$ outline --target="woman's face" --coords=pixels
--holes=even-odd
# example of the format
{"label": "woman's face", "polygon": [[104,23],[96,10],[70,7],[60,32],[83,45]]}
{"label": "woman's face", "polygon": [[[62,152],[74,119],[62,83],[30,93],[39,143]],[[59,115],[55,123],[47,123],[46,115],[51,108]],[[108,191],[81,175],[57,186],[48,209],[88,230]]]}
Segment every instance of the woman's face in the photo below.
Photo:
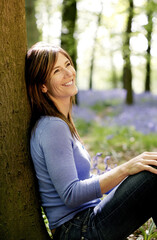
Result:
{"label": "woman's face", "polygon": [[63,55],[64,54],[58,53],[58,57],[51,74],[50,80],[45,84],[42,87],[42,91],[43,93],[47,93],[52,100],[62,100],[64,101],[68,99],[69,101],[70,99],[70,97],[75,95],[77,92],[78,91],[76,86],[75,83],[76,74],[75,70],[71,64],[68,58]]}

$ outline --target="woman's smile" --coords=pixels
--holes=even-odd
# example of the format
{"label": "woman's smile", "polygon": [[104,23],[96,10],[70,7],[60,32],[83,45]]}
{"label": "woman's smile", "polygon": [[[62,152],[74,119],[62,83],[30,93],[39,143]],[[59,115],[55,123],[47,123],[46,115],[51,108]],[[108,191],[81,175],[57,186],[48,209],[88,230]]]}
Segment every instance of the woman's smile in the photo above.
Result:
{"label": "woman's smile", "polygon": [[72,80],[62,85],[65,86],[71,86],[73,83],[73,78]]}

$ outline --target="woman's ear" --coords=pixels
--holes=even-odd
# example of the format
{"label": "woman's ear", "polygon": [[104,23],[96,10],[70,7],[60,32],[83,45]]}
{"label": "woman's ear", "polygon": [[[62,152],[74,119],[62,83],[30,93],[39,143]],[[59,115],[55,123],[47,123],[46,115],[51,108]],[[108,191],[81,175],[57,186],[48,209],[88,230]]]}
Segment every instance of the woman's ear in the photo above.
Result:
{"label": "woman's ear", "polygon": [[45,84],[42,84],[41,89],[43,93],[46,93],[48,90]]}

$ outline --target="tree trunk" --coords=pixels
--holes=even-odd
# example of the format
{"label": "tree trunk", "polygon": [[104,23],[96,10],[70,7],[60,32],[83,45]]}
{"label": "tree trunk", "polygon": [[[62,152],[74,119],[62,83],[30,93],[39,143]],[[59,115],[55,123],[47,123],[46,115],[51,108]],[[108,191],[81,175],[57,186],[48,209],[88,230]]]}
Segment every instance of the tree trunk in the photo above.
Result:
{"label": "tree trunk", "polygon": [[0,79],[1,83],[0,94],[0,106],[1,110],[0,121],[0,144],[1,148],[0,157],[0,240],[45,240],[50,239],[48,235],[41,216],[39,203],[35,186],[35,178],[29,154],[29,145],[27,132],[29,123],[30,113],[29,105],[27,99],[24,75],[24,71],[26,48],[26,36],[25,13],[25,4],[24,0],[18,1],[14,0],[10,1],[0,0],[0,7],[1,16],[0,21],[0,60]]}
{"label": "tree trunk", "polygon": [[132,83],[132,77],[131,64],[129,58],[126,63],[124,65],[123,72],[124,70],[123,75],[123,76],[125,80],[125,86],[127,91],[126,98],[126,103],[130,105],[131,104],[133,104],[133,98]]}
{"label": "tree trunk", "polygon": [[25,0],[26,17],[27,35],[27,39],[28,47],[30,47],[34,44],[40,40],[41,33],[39,31],[37,27],[35,13],[35,6],[36,0]]}
{"label": "tree trunk", "polygon": [[62,9],[62,21],[61,40],[61,47],[67,51],[70,55],[73,61],[75,68],[76,70],[77,68],[76,60],[77,58],[77,44],[76,39],[74,35],[75,31],[75,27],[76,23],[77,15],[76,0],[63,0]]}
{"label": "tree trunk", "polygon": [[[74,64],[75,69],[77,72],[77,42],[75,36],[74,37],[76,24],[77,14],[77,9],[76,4],[77,6],[77,0],[63,0],[62,7],[62,20],[61,39],[61,47],[67,51],[71,57]],[[78,98],[76,94],[75,99],[76,104],[78,104]]]}
{"label": "tree trunk", "polygon": [[145,91],[149,92],[150,91],[151,77],[151,52],[150,54],[151,50],[151,42],[153,27],[153,22],[152,17],[153,19],[153,13],[155,5],[153,8],[153,1],[151,0],[147,0],[147,13],[148,23],[146,27],[145,27],[147,31],[147,35],[146,38],[147,36],[148,45],[146,57],[146,70],[145,87]]}
{"label": "tree trunk", "polygon": [[[116,71],[116,68],[113,60],[114,54],[113,50],[111,48],[110,51],[110,56],[111,70],[111,76],[112,88],[118,88],[118,79]],[[110,33],[110,40],[112,43],[112,37]]]}
{"label": "tree trunk", "polygon": [[146,70],[145,85],[145,92],[150,92],[151,77],[151,63],[150,48],[151,50],[150,46],[148,46],[146,60]]}
{"label": "tree trunk", "polygon": [[126,102],[127,104],[131,104],[133,103],[133,99],[132,82],[132,72],[130,58],[130,43],[131,28],[133,17],[134,7],[133,0],[128,0],[129,6],[129,10],[128,8],[129,13],[128,17],[127,24],[126,32],[124,36],[123,51],[124,66],[123,67],[123,86],[127,91]]}

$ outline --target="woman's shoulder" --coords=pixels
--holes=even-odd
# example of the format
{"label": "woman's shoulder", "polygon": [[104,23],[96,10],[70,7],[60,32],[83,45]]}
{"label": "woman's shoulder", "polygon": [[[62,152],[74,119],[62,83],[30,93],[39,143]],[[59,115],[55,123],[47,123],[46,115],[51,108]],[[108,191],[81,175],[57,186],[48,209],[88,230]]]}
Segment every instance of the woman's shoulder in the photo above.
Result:
{"label": "woman's shoulder", "polygon": [[49,116],[42,116],[39,120],[37,124],[39,127],[49,124],[50,125],[54,125],[52,126],[57,125],[64,125],[68,126],[66,122],[60,118],[59,117]]}
{"label": "woman's shoulder", "polygon": [[66,122],[60,118],[51,116],[44,116],[40,118],[36,124],[36,126],[34,128],[33,132],[34,132],[40,135],[43,133],[50,134],[53,132],[53,134],[57,134],[66,132],[68,135],[70,132],[70,130]]}

